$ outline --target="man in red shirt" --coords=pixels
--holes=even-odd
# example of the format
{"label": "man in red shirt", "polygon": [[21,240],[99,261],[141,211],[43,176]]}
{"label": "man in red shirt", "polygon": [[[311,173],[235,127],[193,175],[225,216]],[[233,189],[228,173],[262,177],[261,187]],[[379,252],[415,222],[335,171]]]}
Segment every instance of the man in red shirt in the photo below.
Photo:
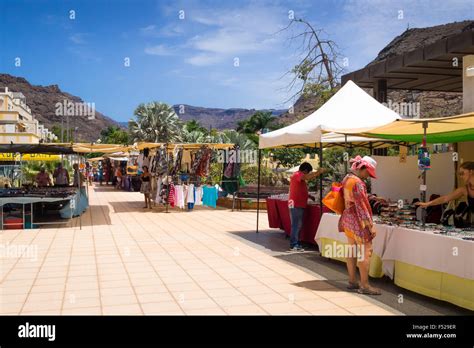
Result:
{"label": "man in red shirt", "polygon": [[314,197],[308,195],[307,181],[316,178],[325,172],[326,170],[322,168],[315,172],[311,172],[314,171],[310,163],[305,162],[300,165],[299,170],[292,175],[290,181],[290,186],[288,206],[289,206],[291,222],[290,251],[304,251],[304,250],[299,243],[299,235],[302,225],[304,211],[307,205],[308,198],[314,199]]}

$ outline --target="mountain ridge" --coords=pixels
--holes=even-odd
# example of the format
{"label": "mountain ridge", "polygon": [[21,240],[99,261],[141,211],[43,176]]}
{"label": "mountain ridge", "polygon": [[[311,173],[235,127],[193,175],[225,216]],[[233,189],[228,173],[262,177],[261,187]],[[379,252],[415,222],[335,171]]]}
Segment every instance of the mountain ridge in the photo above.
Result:
{"label": "mountain ridge", "polygon": [[[55,125],[60,127],[62,116],[56,115],[56,103],[64,103],[65,100],[74,103],[84,103],[83,99],[69,93],[62,91],[57,84],[45,86],[37,85],[32,85],[26,78],[0,73],[0,90],[4,91],[6,86],[10,92],[21,92],[26,98],[26,104],[31,110],[33,116],[42,124],[50,130]],[[95,119],[89,119],[83,116],[70,118],[70,128],[77,127],[76,139],[79,141],[93,142],[100,138],[100,131],[110,126],[119,126],[118,122],[111,118],[95,110]]]}

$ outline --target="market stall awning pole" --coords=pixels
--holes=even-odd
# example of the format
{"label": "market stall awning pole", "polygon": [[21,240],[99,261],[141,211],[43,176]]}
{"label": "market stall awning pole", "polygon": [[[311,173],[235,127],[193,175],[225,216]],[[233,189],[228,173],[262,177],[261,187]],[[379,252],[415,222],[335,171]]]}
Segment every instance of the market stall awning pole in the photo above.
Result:
{"label": "market stall awning pole", "polygon": [[256,233],[259,233],[259,221],[260,193],[260,188],[261,168],[261,149],[259,149],[258,152],[258,171],[257,190],[257,216],[256,229]]}
{"label": "market stall awning pole", "polygon": [[[426,202],[426,169],[424,169],[422,175],[422,184],[423,186],[421,192],[421,200],[422,202]],[[423,136],[422,147],[426,146],[426,140],[427,134],[428,122],[424,122],[422,123],[423,127],[423,132],[424,130]],[[426,218],[426,209],[422,209],[422,225],[425,226]]]}
{"label": "market stall awning pole", "polygon": [[169,199],[170,189],[169,170],[169,166],[170,158],[168,150],[168,143],[166,143],[165,146],[167,166],[166,178],[167,184],[166,203],[166,208],[165,213],[169,213]]}
{"label": "market stall awning pole", "polygon": [[[321,174],[319,178],[320,190],[320,201],[319,199],[320,207],[320,217],[322,217],[323,213],[323,201],[322,203],[323,197],[323,177]],[[323,144],[324,143],[320,142],[319,147],[319,168],[320,170],[323,166]]]}

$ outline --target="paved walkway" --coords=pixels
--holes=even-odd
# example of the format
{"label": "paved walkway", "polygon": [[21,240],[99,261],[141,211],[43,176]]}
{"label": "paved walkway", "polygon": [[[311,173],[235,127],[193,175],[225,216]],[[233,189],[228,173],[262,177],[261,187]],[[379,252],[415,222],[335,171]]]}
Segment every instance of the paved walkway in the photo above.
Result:
{"label": "paved walkway", "polygon": [[[109,187],[89,187],[91,206],[82,218],[82,230],[77,218],[70,227],[1,231],[2,255],[0,273],[0,314],[51,314],[132,315],[183,314],[330,315],[348,315],[361,314],[387,315],[399,313],[372,298],[343,291],[329,284],[323,277],[275,257],[263,248],[247,241],[241,234],[254,233],[256,214],[252,212],[232,212],[228,210],[199,207],[193,212],[174,210],[166,215],[160,207],[145,211],[142,194],[117,191]],[[29,246],[23,258],[14,254],[14,248]],[[261,228],[268,228],[266,217],[262,213]]]}

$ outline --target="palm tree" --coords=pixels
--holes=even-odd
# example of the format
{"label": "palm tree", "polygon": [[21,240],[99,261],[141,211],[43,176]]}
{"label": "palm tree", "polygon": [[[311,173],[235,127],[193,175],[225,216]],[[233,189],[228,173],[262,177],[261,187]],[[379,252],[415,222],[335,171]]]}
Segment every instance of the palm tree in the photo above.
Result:
{"label": "palm tree", "polygon": [[267,128],[271,128],[276,118],[274,117],[270,111],[266,112],[261,111],[257,111],[254,115],[252,115],[249,121],[254,131],[253,133],[260,131]]}
{"label": "palm tree", "polygon": [[185,128],[182,133],[182,138],[183,142],[188,143],[203,143],[207,142],[208,138],[205,133],[202,132],[197,130],[189,131]]}
{"label": "palm tree", "polygon": [[129,130],[133,140],[134,141],[165,142],[181,141],[181,122],[172,107],[164,103],[156,102],[152,102],[147,104],[140,104],[137,108],[134,113],[136,120],[129,121]]}
{"label": "palm tree", "polygon": [[220,140],[215,142],[235,144],[239,146],[240,150],[252,150],[256,148],[255,143],[250,140],[245,134],[242,134],[234,130],[224,130],[224,131],[218,134],[217,139],[213,139],[216,140]]}
{"label": "palm tree", "polygon": [[201,133],[206,134],[208,133],[208,130],[202,126],[199,122],[193,119],[187,122],[186,121],[185,128],[184,126],[185,131],[190,132],[197,131]]}

